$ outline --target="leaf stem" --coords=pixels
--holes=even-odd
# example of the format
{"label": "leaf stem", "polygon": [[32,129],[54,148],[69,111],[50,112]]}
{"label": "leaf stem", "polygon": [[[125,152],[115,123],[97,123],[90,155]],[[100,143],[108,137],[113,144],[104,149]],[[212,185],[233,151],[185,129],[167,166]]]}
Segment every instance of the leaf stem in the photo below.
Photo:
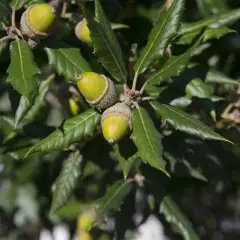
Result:
{"label": "leaf stem", "polygon": [[5,36],[1,38],[0,37],[0,42],[3,41],[7,40],[11,40],[13,38],[10,36]]}
{"label": "leaf stem", "polygon": [[132,86],[132,90],[136,90],[137,82],[138,77],[138,73],[135,73]]}
{"label": "leaf stem", "polygon": [[141,100],[141,102],[146,101],[155,100],[155,98],[153,97],[143,97]]}
{"label": "leaf stem", "polygon": [[144,91],[148,81],[146,81],[143,85],[139,92],[140,92],[140,95],[142,95]]}
{"label": "leaf stem", "polygon": [[11,18],[11,22],[12,26],[16,27],[16,18],[15,20],[16,16],[16,11],[14,8],[12,11]]}

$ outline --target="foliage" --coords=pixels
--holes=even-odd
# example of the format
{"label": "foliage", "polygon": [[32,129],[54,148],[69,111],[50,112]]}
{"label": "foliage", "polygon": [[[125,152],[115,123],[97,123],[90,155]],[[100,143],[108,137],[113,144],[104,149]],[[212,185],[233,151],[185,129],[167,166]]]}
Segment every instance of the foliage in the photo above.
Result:
{"label": "foliage", "polygon": [[[199,186],[206,185],[217,177],[210,173],[211,167],[217,165],[224,171],[226,166],[221,157],[231,155],[231,162],[239,156],[239,81],[235,80],[239,77],[239,71],[234,71],[233,64],[237,58],[237,50],[221,49],[234,37],[239,36],[233,24],[240,19],[240,8],[229,9],[225,0],[211,1],[196,1],[198,21],[183,22],[188,18],[188,5],[185,0],[160,1],[153,7],[134,1],[136,7],[131,16],[127,16],[129,6],[121,1],[113,0],[121,7],[117,17],[109,12],[109,8],[118,11],[103,0],[66,2],[53,0],[51,4],[56,4],[58,17],[55,27],[46,39],[32,39],[22,35],[18,19],[29,5],[45,1],[13,0],[9,2],[0,0],[0,20],[1,24],[0,53],[0,142],[0,171],[1,191],[0,206],[4,214],[12,217],[16,225],[2,235],[20,237],[30,219],[34,225],[46,221],[75,220],[82,213],[91,210],[96,221],[91,232],[95,239],[105,239],[106,234],[112,239],[127,239],[127,232],[136,230],[140,223],[134,216],[140,213],[142,221],[152,213],[166,220],[166,228],[172,227],[170,235],[175,239],[174,231],[178,233],[186,240],[202,238],[197,221],[186,208],[182,207],[181,192],[178,186],[182,180]],[[118,142],[110,144],[103,138],[101,130],[101,116],[103,111],[90,106],[78,90],[75,79],[82,73],[91,71],[106,75],[113,80],[118,92],[119,98],[131,108],[131,124],[129,133]],[[77,23],[85,16],[93,43],[88,45],[81,42],[72,34]],[[131,20],[138,21],[141,16],[148,25],[142,27],[140,21],[137,32]],[[65,15],[60,11],[66,8],[71,12]],[[69,105],[70,99],[76,107],[75,111]],[[152,15],[154,11],[156,18],[152,23]],[[29,213],[25,208],[29,204]],[[232,128],[235,135],[230,134]],[[32,42],[36,43],[33,49]],[[147,213],[142,209],[148,209]]]}

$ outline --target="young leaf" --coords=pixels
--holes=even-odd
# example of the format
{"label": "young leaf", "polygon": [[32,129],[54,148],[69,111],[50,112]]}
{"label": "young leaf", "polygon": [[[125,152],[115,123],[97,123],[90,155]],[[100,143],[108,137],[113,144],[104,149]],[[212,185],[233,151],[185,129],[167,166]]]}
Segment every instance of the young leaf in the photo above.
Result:
{"label": "young leaf", "polygon": [[40,71],[38,67],[36,65],[34,61],[32,53],[27,43],[23,40],[18,40],[11,42],[10,48],[11,58],[11,62],[7,72],[9,75],[7,80],[13,87],[18,92],[25,97],[28,103],[32,102],[38,87],[38,84],[36,80],[36,75],[41,72]]}
{"label": "young leaf", "polygon": [[54,189],[52,202],[51,207],[51,212],[52,214],[64,205],[68,199],[75,186],[80,175],[80,165],[82,161],[82,157],[78,151],[74,151],[76,152],[71,153],[67,159],[66,158],[59,176],[54,184]]}
{"label": "young leaf", "polygon": [[[182,41],[178,41],[182,44],[190,44],[193,39],[201,32],[204,27],[216,28],[220,28],[224,26],[229,26],[234,23],[234,22],[240,18],[240,9],[235,9],[233,10],[227,10],[214,15],[207,18],[203,20],[197,21],[199,22],[189,23],[185,23],[181,25],[178,35],[184,38]],[[186,36],[184,37],[184,35],[188,35]]]}
{"label": "young leaf", "polygon": [[187,218],[184,213],[180,210],[179,206],[168,196],[166,196],[162,201],[160,205],[159,212],[165,216],[166,221],[175,226],[184,238],[186,240],[200,240],[196,233],[195,232],[191,223]]}
{"label": "young leaf", "polygon": [[99,124],[100,119],[100,115],[93,109],[89,109],[83,113],[72,118],[67,119],[63,122],[62,126],[55,130],[55,131],[32,147],[26,155],[26,158],[30,154],[34,152],[45,152],[67,148],[70,144],[74,142],[79,141],[84,137],[88,137],[92,135],[94,131]]}
{"label": "young leaf", "polygon": [[204,139],[218,140],[222,141],[231,142],[225,138],[216,133],[200,121],[194,118],[190,115],[186,113],[181,110],[169,105],[162,104],[155,102],[151,102],[152,107],[153,107],[157,114],[161,117],[176,129],[187,133],[191,135],[194,135]]}
{"label": "young leaf", "polygon": [[187,85],[185,89],[186,95],[191,98],[191,97],[195,97],[202,98],[211,99],[211,97],[212,95],[210,86],[201,80],[202,79],[197,78],[192,80],[191,80]]}
{"label": "young leaf", "polygon": [[207,74],[206,78],[206,82],[210,83],[227,84],[231,84],[238,85],[239,83],[233,79],[232,79],[225,75],[221,72],[214,70],[210,70]]}
{"label": "young leaf", "polygon": [[114,155],[119,161],[119,163],[122,169],[124,177],[124,179],[127,179],[129,173],[134,163],[139,159],[139,156],[138,152],[132,156],[126,159],[124,156],[122,156],[119,150],[119,145],[117,144],[115,144],[114,149]]}
{"label": "young leaf", "polygon": [[132,181],[130,180],[119,180],[112,186],[108,189],[106,194],[95,202],[95,207],[97,214],[99,218],[102,218],[105,213],[111,211],[118,211],[120,208],[124,197],[126,197],[133,187]]}
{"label": "young leaf", "polygon": [[194,53],[194,52],[200,43],[201,41],[201,37],[195,44],[184,53],[182,55],[176,56],[171,57],[163,66],[162,68],[151,75],[149,77],[146,82],[152,85],[156,85],[161,83],[164,81],[168,80],[170,77],[179,76],[179,75],[187,66],[187,65],[191,58]]}
{"label": "young leaf", "polygon": [[164,12],[162,16],[158,20],[155,25],[150,34],[148,42],[146,46],[143,50],[141,54],[134,67],[135,73],[139,74],[145,71],[148,66],[155,61],[160,57],[165,55],[166,49],[168,45],[176,34],[181,23],[181,16],[184,6],[184,0],[174,0],[169,10]]}
{"label": "young leaf", "polygon": [[111,30],[111,25],[108,21],[101,7],[100,3],[96,0],[95,5],[96,21],[93,17],[89,11],[83,8],[85,16],[87,20],[91,38],[92,40],[94,49],[96,54],[104,67],[110,73],[113,78],[119,82],[125,81],[127,77],[127,73],[122,52],[116,37],[112,29]]}
{"label": "young leaf", "polygon": [[81,54],[80,49],[67,47],[64,43],[65,47],[57,48],[45,48],[45,50],[48,56],[49,60],[49,64],[52,64],[56,70],[59,75],[63,75],[66,79],[71,81],[75,81],[77,76],[81,73],[91,71],[91,68],[88,62],[83,58]]}
{"label": "young leaf", "polygon": [[162,152],[163,148],[161,142],[162,135],[161,137],[161,135],[155,127],[152,121],[152,120],[144,108],[138,108],[133,111],[132,119],[133,129],[133,131],[131,137],[136,145],[138,149],[139,153],[139,155],[144,162],[149,164],[153,167],[163,171],[167,176],[168,174],[165,169],[165,167],[166,163],[164,161],[162,157]]}

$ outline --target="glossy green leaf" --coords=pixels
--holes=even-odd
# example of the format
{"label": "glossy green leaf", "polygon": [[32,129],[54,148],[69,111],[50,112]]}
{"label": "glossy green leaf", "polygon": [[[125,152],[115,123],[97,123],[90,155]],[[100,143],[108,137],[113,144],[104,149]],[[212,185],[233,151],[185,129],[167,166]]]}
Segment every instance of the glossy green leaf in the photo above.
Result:
{"label": "glossy green leaf", "polygon": [[170,104],[170,105],[181,108],[185,108],[189,106],[192,102],[192,101],[189,97],[185,96],[184,96],[177,98],[171,101]]}
{"label": "glossy green leaf", "polygon": [[237,32],[227,27],[223,26],[222,27],[216,28],[209,28],[211,27],[206,28],[205,33],[204,31],[204,35],[203,42],[204,42],[214,39],[219,39],[224,36],[230,33]]}
{"label": "glossy green leaf", "polygon": [[[235,31],[225,26],[222,26],[217,28],[209,27],[206,28],[203,34],[203,42],[204,42],[215,39],[219,39],[227,34],[234,32],[236,32]],[[202,28],[200,29],[196,29],[188,33],[181,35],[178,39],[176,43],[181,45],[187,44],[191,44],[193,41],[195,39],[202,29]]]}
{"label": "glossy green leaf", "polygon": [[227,76],[221,72],[214,70],[209,70],[207,74],[206,79],[205,81],[209,83],[227,84],[231,84],[238,85],[239,83],[235,80]]}
{"label": "glossy green leaf", "polygon": [[75,220],[83,211],[86,208],[84,207],[90,206],[77,201],[70,201],[65,204],[65,205],[55,212],[55,214],[63,219],[71,220]]}
{"label": "glossy green leaf", "polygon": [[138,108],[132,111],[132,119],[133,131],[131,137],[136,145],[138,149],[139,153],[139,155],[144,162],[149,164],[153,167],[163,171],[167,176],[168,174],[165,169],[166,164],[162,157],[162,153],[163,149],[161,141],[162,137],[161,135],[155,127],[153,122],[147,112],[144,108]]}
{"label": "glossy green leaf", "polygon": [[[239,19],[240,17],[240,9],[236,9],[232,10],[226,10],[224,11],[199,21],[191,23],[185,23],[181,25],[178,35],[180,36],[180,38],[177,43],[180,44],[190,44],[195,37],[201,32],[203,28],[208,27],[215,29],[229,26]],[[215,37],[216,35],[216,30],[215,32]],[[219,31],[223,31],[223,28],[222,30]]]}
{"label": "glossy green leaf", "polygon": [[211,99],[211,97],[212,95],[210,86],[201,80],[202,79],[197,78],[192,80],[186,85],[185,91],[188,97],[193,97],[204,98]]}
{"label": "glossy green leaf", "polygon": [[53,186],[54,186],[53,196],[52,201],[51,208],[51,212],[52,214],[64,205],[70,196],[76,184],[81,172],[80,166],[82,161],[82,157],[78,151],[75,151],[69,155],[67,159],[65,159],[61,172]]}
{"label": "glossy green leaf", "polygon": [[149,36],[148,42],[146,46],[141,53],[139,58],[136,63],[134,67],[135,73],[139,74],[145,71],[147,67],[155,61],[160,57],[165,55],[166,49],[168,45],[176,34],[181,23],[181,17],[184,6],[184,0],[174,0],[171,6],[168,11],[164,12],[159,18],[151,32]]}
{"label": "glossy green leaf", "polygon": [[76,116],[72,118],[66,119],[61,126],[48,136],[39,142],[30,149],[26,156],[34,152],[46,152],[54,150],[58,150],[66,148],[74,142],[79,141],[83,138],[88,137],[92,135],[99,124],[100,120],[100,115],[93,109],[89,109],[83,113]]}
{"label": "glossy green leaf", "polygon": [[26,101],[25,97],[22,96],[19,102],[19,105],[16,111],[15,116],[15,129],[19,123],[22,119],[30,107],[30,104]]}
{"label": "glossy green leaf", "polygon": [[123,157],[119,150],[119,145],[117,144],[115,144],[114,149],[114,157],[117,158],[122,169],[124,177],[124,179],[127,179],[129,173],[131,169],[135,162],[139,159],[139,155],[138,152],[130,157],[126,159],[124,156]]}
{"label": "glossy green leaf", "polygon": [[200,239],[195,232],[191,223],[184,214],[179,207],[171,197],[167,196],[165,196],[160,205],[159,212],[164,215],[167,222],[174,225],[184,238],[186,240],[200,240]]}
{"label": "glossy green leaf", "polygon": [[66,47],[54,48],[45,48],[45,50],[48,56],[50,65],[51,63],[56,70],[59,75],[63,75],[67,80],[72,81],[76,81],[76,78],[80,73],[85,72],[91,71],[91,68],[89,64],[83,57],[81,54],[80,49],[76,48],[68,47],[64,45]]}
{"label": "glossy green leaf", "polygon": [[95,207],[98,217],[101,218],[103,217],[105,213],[112,211],[116,211],[120,210],[122,201],[123,201],[124,197],[126,197],[133,187],[132,180],[120,180],[116,182],[115,183],[115,184],[108,188],[107,192],[102,198],[98,199],[95,203]]}
{"label": "glossy green leaf", "polygon": [[94,49],[95,54],[97,55],[100,61],[106,70],[110,73],[113,78],[119,82],[125,81],[127,77],[127,71],[125,65],[122,51],[117,39],[112,29],[111,30],[111,25],[104,13],[100,4],[97,0],[95,2],[95,9],[96,21],[88,10],[84,9],[84,13],[87,20]]}
{"label": "glossy green leaf", "polygon": [[39,69],[36,65],[33,58],[33,55],[27,43],[23,40],[18,40],[11,42],[10,48],[11,56],[11,62],[7,72],[9,75],[7,80],[13,87],[18,92],[25,97],[28,103],[32,102],[35,96],[35,94],[38,88],[38,83],[36,79],[36,75],[40,73]]}
{"label": "glossy green leaf", "polygon": [[200,121],[194,118],[190,115],[179,109],[175,107],[155,102],[151,102],[151,104],[154,109],[159,116],[166,121],[177,130],[179,130],[188,133],[188,134],[197,136],[203,139],[220,140],[220,141],[231,142],[225,138],[216,133],[210,128]]}
{"label": "glossy green leaf", "polygon": [[51,82],[51,78],[49,78],[47,79],[41,83],[39,88],[39,92],[35,99],[33,104],[30,109],[26,112],[26,114],[23,118],[20,125],[24,125],[28,124],[34,120],[44,106],[45,104],[45,97],[48,91],[50,82]]}
{"label": "glossy green leaf", "polygon": [[201,41],[201,37],[195,44],[184,53],[182,55],[170,57],[168,61],[164,64],[162,68],[151,75],[149,76],[147,80],[148,84],[155,85],[159,84],[169,79],[170,77],[179,76],[181,72],[183,72],[191,58],[194,53],[194,52],[200,43]]}

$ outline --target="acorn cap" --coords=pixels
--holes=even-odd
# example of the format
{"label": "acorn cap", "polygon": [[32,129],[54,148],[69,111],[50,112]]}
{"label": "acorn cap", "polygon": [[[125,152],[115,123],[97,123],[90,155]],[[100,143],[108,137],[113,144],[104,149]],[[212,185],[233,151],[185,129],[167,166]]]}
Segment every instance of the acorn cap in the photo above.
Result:
{"label": "acorn cap", "polygon": [[103,75],[100,75],[105,78],[106,82],[107,83],[103,92],[101,96],[97,99],[93,101],[88,101],[86,98],[86,101],[92,106],[101,109],[105,109],[111,106],[116,102],[117,98],[117,94],[115,84],[110,79]]}
{"label": "acorn cap", "polygon": [[[23,14],[21,18],[20,24],[22,33],[30,38],[44,38],[48,36],[51,30],[56,17],[55,13],[56,11],[54,7],[50,4],[33,4],[35,5],[30,5],[27,9]],[[33,13],[30,11],[36,10],[37,7],[48,7],[45,12],[41,9],[38,9],[39,13],[37,15],[34,11]],[[39,24],[40,29],[37,29],[37,27],[32,25],[30,22],[32,18],[37,18],[33,20]],[[48,18],[45,17],[44,14],[50,14]],[[42,20],[42,24],[40,26],[39,22],[40,24]],[[44,29],[44,25],[45,23],[46,27]]]}
{"label": "acorn cap", "polygon": [[122,103],[118,103],[104,111],[101,120],[102,131],[105,138],[110,143],[112,143],[119,140],[132,129],[131,110],[126,104]]}
{"label": "acorn cap", "polygon": [[92,42],[92,38],[91,40],[90,33],[89,28],[88,28],[86,19],[85,18],[82,20],[76,25],[75,30],[75,34],[78,39],[86,43],[91,44]]}

